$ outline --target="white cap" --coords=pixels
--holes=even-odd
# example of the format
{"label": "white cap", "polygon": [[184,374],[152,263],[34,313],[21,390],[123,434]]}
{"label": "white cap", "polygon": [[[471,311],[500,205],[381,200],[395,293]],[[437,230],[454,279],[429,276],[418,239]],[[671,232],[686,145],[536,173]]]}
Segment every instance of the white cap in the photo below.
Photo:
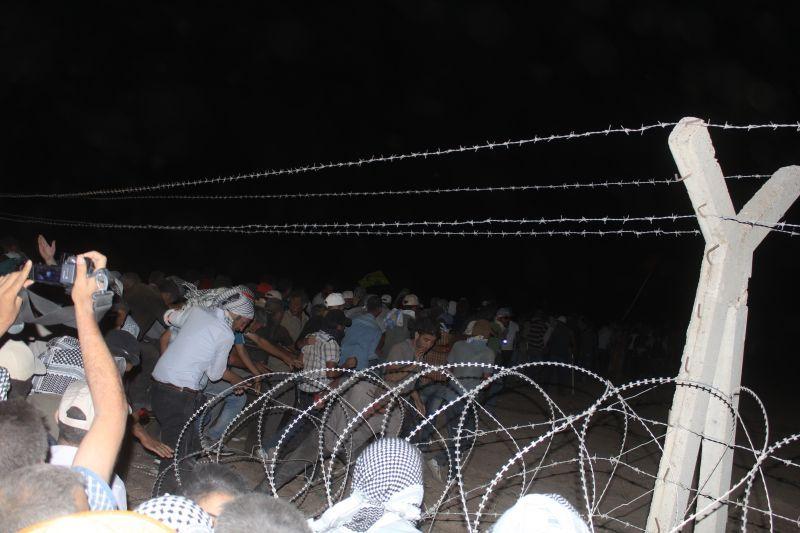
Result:
{"label": "white cap", "polygon": [[325,307],[329,308],[339,306],[346,305],[342,293],[331,293],[325,298],[324,303]]}
{"label": "white cap", "polygon": [[19,341],[9,340],[0,348],[0,366],[5,367],[9,372],[11,379],[23,381],[30,379],[34,375],[43,375],[47,373],[47,369],[42,361],[35,357],[29,346],[23,342]]}
{"label": "white cap", "polygon": [[340,294],[342,294],[343,299],[353,299],[354,297],[354,295],[353,291],[344,291]]}
{"label": "white cap", "polygon": [[268,291],[265,295],[267,299],[275,299],[282,300],[282,294],[277,290],[272,290]]}
{"label": "white cap", "polygon": [[567,323],[567,319],[566,316],[562,316],[564,315],[557,317],[557,321],[562,323],[565,324]]}
{"label": "white cap", "polygon": [[93,421],[95,413],[90,391],[87,383],[82,380],[72,381],[66,389],[61,399],[58,410],[58,421],[66,425],[71,427],[88,431]]}
{"label": "white cap", "polygon": [[417,296],[413,294],[408,294],[403,298],[402,305],[405,306],[419,306],[419,300]]}
{"label": "white cap", "polygon": [[383,304],[389,305],[392,303],[392,299],[391,295],[388,294],[384,294],[380,297]]}

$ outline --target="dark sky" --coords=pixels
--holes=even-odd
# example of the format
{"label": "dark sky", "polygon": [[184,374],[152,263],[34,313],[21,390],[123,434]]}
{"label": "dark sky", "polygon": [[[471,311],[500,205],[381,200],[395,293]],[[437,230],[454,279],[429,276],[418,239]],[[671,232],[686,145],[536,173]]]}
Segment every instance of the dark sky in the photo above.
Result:
{"label": "dark sky", "polygon": [[[0,169],[4,191],[76,191],[215,176],[431,148],[674,120],[690,115],[730,123],[796,122],[799,117],[798,3],[781,1],[781,10],[762,2],[574,2],[416,2],[405,0],[351,4],[291,2],[289,6],[231,6],[201,8],[144,3],[114,9],[102,4],[3,4],[0,8],[0,99],[3,108],[0,132]],[[107,253],[118,269],[183,271],[208,265],[244,281],[264,272],[291,277],[315,291],[324,279],[333,278],[348,287],[370,270],[383,269],[396,287],[407,286],[427,296],[494,296],[520,309],[545,302],[556,312],[585,311],[599,318],[619,318],[651,269],[655,269],[633,316],[686,327],[702,252],[701,238],[543,238],[539,239],[294,237],[85,230],[11,224],[5,227],[30,248],[38,231],[58,240],[63,252],[95,247]],[[441,220],[463,218],[689,214],[692,208],[681,185],[613,190],[501,193],[354,200],[170,201],[1,200],[0,211],[107,222],[187,224]],[[565,181],[672,176],[675,169],[667,147],[667,129],[640,136],[597,138],[502,150],[185,189],[184,193],[259,193],[558,183]],[[756,256],[751,315],[768,339],[796,320],[794,266],[798,241],[772,235]],[[711,131],[725,173],[770,173],[783,165],[800,162],[797,131],[745,133]],[[758,184],[742,182],[731,187],[739,206]]]}

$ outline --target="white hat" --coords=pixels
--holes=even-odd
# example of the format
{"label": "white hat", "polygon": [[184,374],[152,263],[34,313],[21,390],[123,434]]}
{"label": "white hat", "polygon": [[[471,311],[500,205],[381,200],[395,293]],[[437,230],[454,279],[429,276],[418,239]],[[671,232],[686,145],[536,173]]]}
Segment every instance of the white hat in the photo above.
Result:
{"label": "white hat", "polygon": [[567,323],[567,319],[566,316],[562,316],[564,315],[557,317],[557,321],[562,323],[565,324]]}
{"label": "white hat", "polygon": [[380,297],[383,304],[389,305],[392,303],[392,299],[391,295],[388,294],[384,294]]}
{"label": "white hat", "polygon": [[68,385],[61,399],[58,410],[58,421],[66,425],[71,427],[88,431],[93,421],[95,413],[91,395],[88,384],[82,380],[77,380]]}
{"label": "white hat", "polygon": [[354,298],[354,294],[353,291],[344,291],[342,292],[342,296],[345,300],[348,299],[352,299]]}
{"label": "white hat", "polygon": [[269,291],[265,295],[267,299],[275,299],[282,300],[283,298],[282,294],[277,290],[274,289]]}
{"label": "white hat", "polygon": [[28,380],[34,375],[43,375],[47,373],[47,369],[42,361],[35,357],[29,346],[23,342],[19,341],[9,340],[0,348],[0,366],[5,367],[9,372],[11,379],[22,381]]}
{"label": "white hat", "polygon": [[325,298],[324,303],[325,307],[329,308],[339,306],[346,305],[342,293],[331,293]]}
{"label": "white hat", "polygon": [[405,306],[419,306],[419,300],[417,296],[413,294],[408,294],[403,298],[402,305]]}

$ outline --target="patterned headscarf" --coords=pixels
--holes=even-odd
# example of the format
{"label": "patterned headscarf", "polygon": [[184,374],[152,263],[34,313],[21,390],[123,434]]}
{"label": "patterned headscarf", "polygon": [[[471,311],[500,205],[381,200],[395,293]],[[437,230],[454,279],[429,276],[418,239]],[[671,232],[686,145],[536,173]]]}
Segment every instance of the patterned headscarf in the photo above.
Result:
{"label": "patterned headscarf", "polygon": [[10,388],[10,383],[11,379],[8,370],[4,367],[0,367],[0,401],[5,401],[7,398],[8,392]]}
{"label": "patterned headscarf", "polygon": [[47,373],[43,375],[37,375],[33,377],[32,386],[32,392],[37,393],[62,394],[73,381],[85,379],[85,375],[82,354],[78,340],[74,337],[62,336],[49,340],[45,352],[39,356],[47,369]]}
{"label": "patterned headscarf", "polygon": [[172,528],[179,533],[209,533],[213,531],[212,517],[196,503],[184,497],[175,495],[167,494],[145,501],[136,508],[135,512],[151,517]]}
{"label": "patterned headscarf", "polygon": [[320,519],[310,524],[315,532],[330,531],[345,531],[366,532],[385,516],[390,515],[397,520],[416,521],[421,517],[420,507],[424,494],[422,471],[422,455],[416,447],[404,439],[396,438],[382,438],[367,447],[357,459],[353,474],[353,487],[351,496],[326,511]]}
{"label": "patterned headscarf", "polygon": [[215,307],[222,308],[230,312],[246,318],[252,319],[254,315],[254,305],[255,295],[249,288],[243,285],[239,285],[232,288],[220,288],[216,289],[200,290],[194,285],[185,281],[182,288],[185,290],[186,302],[186,307],[198,306],[203,307]]}
{"label": "patterned headscarf", "polygon": [[520,498],[516,504],[504,513],[492,529],[492,533],[515,533],[519,531],[535,531],[539,533],[589,533],[589,529],[577,512],[567,500],[556,494],[531,494]]}

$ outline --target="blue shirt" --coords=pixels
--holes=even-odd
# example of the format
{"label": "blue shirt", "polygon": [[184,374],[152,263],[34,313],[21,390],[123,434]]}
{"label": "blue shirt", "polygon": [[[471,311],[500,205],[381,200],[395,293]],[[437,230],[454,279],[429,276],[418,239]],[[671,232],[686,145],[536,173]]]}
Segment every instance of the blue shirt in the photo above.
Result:
{"label": "blue shirt", "polygon": [[361,370],[367,368],[370,358],[375,356],[375,351],[379,343],[382,333],[381,327],[373,315],[369,313],[365,313],[352,318],[352,324],[346,331],[341,347],[340,366],[344,364],[347,359],[353,357],[357,358],[356,370]]}

